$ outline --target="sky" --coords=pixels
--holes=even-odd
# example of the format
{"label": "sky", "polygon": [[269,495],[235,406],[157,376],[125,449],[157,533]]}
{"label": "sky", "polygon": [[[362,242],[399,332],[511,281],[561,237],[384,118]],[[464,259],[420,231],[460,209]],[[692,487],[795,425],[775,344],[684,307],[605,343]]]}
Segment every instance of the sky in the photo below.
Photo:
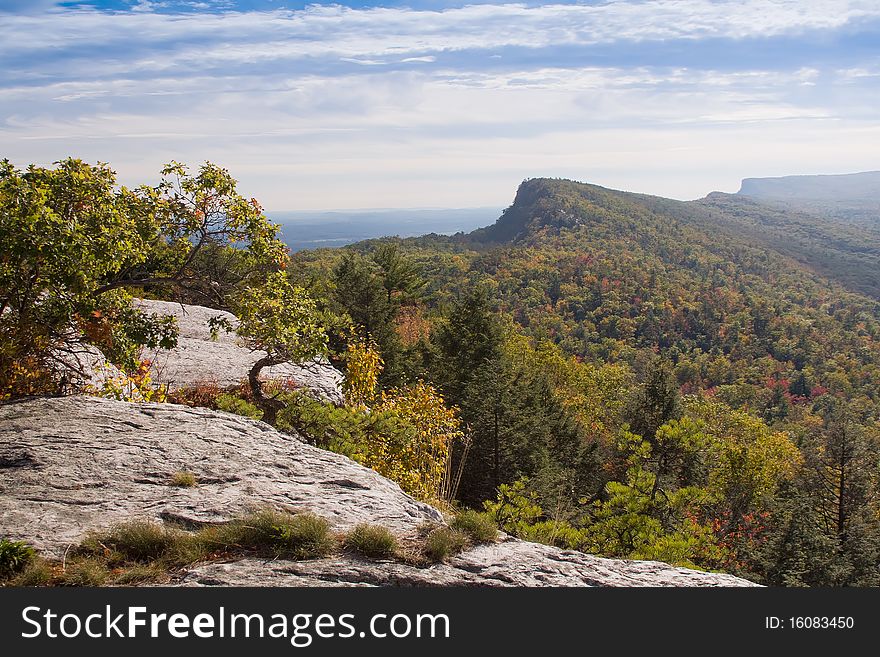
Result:
{"label": "sky", "polygon": [[615,188],[683,199],[699,198],[711,191],[737,191],[740,178],[880,170],[880,1],[871,0],[624,0],[565,3],[424,0],[322,4],[265,0],[94,0],[88,1],[0,0],[0,155],[19,166],[46,165],[69,156],[110,163],[124,185],[155,184],[162,165],[174,159],[195,167],[207,160],[229,168],[242,193],[277,211],[359,208],[507,206],[523,178],[565,177]]}

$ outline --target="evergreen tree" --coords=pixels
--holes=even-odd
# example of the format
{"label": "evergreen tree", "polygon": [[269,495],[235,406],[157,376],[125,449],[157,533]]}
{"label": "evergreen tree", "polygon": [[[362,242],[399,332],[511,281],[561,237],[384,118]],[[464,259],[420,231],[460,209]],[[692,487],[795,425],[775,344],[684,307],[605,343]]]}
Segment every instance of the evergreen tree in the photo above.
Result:
{"label": "evergreen tree", "polygon": [[819,434],[809,436],[802,447],[804,464],[795,488],[783,502],[768,543],[770,552],[763,558],[769,584],[839,586],[843,585],[872,586],[880,585],[880,519],[878,515],[878,465],[880,461],[880,446],[876,430],[859,423],[853,411],[844,407],[830,408]]}
{"label": "evergreen tree", "polygon": [[465,389],[478,372],[500,359],[503,336],[500,324],[490,307],[487,291],[483,288],[477,288],[468,292],[456,303],[447,319],[437,331],[436,342],[439,352],[436,377],[442,384],[448,399],[458,405],[462,404]]}
{"label": "evergreen tree", "polygon": [[658,429],[667,422],[681,417],[681,396],[675,379],[667,362],[661,358],[657,358],[649,366],[645,381],[633,397],[627,410],[626,417],[632,432],[645,438],[652,446],[656,445],[655,437]]}
{"label": "evergreen tree", "polygon": [[427,283],[421,276],[416,265],[402,253],[398,245],[392,241],[381,245],[372,255],[372,261],[378,265],[382,273],[382,284],[386,291],[388,303],[403,303],[415,300]]}
{"label": "evergreen tree", "polygon": [[348,314],[358,331],[375,342],[383,359],[385,368],[380,379],[383,383],[398,384],[400,345],[394,328],[395,306],[390,302],[384,286],[381,268],[372,261],[353,251],[348,251],[332,272],[335,285],[334,299],[338,310]]}

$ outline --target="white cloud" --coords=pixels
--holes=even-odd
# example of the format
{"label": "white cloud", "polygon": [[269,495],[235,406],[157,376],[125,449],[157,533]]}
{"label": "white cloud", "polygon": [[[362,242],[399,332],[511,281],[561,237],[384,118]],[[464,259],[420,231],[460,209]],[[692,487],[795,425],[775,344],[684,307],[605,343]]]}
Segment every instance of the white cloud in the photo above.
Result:
{"label": "white cloud", "polygon": [[[57,10],[41,16],[5,16],[0,25],[0,58],[7,62],[0,78],[0,138],[7,156],[19,163],[48,162],[69,155],[112,162],[129,184],[152,180],[162,161],[212,159],[229,167],[267,207],[504,204],[523,176],[563,175],[636,190],[693,198],[717,186],[711,178],[796,172],[804,165],[875,169],[880,136],[875,126],[877,61],[829,70],[816,63],[781,69],[773,63],[715,71],[707,61],[692,66],[562,64],[559,48],[626,42],[633,50],[650,41],[678,40],[684,49],[699,39],[789,36],[811,30],[832,30],[880,16],[877,0],[758,1],[658,0],[654,2],[612,2],[602,5],[478,5],[442,11],[379,8],[363,10],[312,6],[306,10],[192,15]],[[504,49],[526,50],[532,58]]]}
{"label": "white cloud", "polygon": [[[818,29],[835,29],[861,19],[880,17],[880,5],[873,0],[722,0],[658,0],[650,2],[613,2],[602,5],[474,5],[441,11],[420,11],[403,8],[352,9],[339,6],[312,5],[300,11],[283,11],[172,15],[147,12],[123,14],[83,10],[54,12],[43,16],[12,16],[0,28],[0,48],[9,51],[34,51],[57,47],[98,46],[102,44],[199,44],[180,53],[192,62],[260,57],[269,58],[330,53],[360,56],[417,51],[437,51],[510,46],[544,47],[571,44],[594,44],[630,40],[635,41],[681,39],[767,37]],[[137,6],[147,8],[156,3],[140,0]]]}

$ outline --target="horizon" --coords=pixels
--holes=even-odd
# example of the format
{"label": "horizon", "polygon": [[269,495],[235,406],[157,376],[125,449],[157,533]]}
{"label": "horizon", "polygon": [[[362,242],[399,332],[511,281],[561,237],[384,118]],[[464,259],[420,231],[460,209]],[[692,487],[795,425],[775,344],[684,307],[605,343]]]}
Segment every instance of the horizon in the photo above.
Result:
{"label": "horizon", "polygon": [[0,7],[0,138],[12,163],[48,165],[67,156],[111,163],[122,184],[153,183],[162,165],[173,159],[195,167],[207,159],[230,170],[245,195],[258,198],[265,207],[312,211],[507,206],[521,180],[536,176],[572,179],[619,190],[692,201],[714,191],[733,193],[743,178],[824,175],[876,169],[880,134],[875,109],[880,98],[880,5],[859,0],[721,0],[542,2],[394,0],[324,4],[270,0],[73,0],[6,0]]}

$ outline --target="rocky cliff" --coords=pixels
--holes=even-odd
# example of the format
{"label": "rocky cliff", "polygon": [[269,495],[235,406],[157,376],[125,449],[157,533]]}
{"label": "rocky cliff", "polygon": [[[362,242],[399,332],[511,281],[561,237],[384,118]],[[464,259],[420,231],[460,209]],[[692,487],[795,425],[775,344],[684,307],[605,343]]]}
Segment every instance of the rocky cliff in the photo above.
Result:
{"label": "rocky cliff", "polygon": [[[442,522],[439,511],[404,494],[396,484],[342,456],[314,448],[263,423],[220,412],[165,404],[134,404],[87,397],[28,400],[0,405],[0,536],[29,541],[47,554],[60,556],[87,532],[137,517],[194,524],[225,522],[248,508],[268,505],[293,511],[311,511],[330,520],[335,530],[343,531],[359,522],[381,523],[400,537],[412,536],[425,521]],[[604,559],[505,537],[497,543],[475,547],[440,565],[421,567],[393,561],[368,561],[346,554],[310,561],[266,561],[253,559],[199,565],[180,576],[182,585],[441,585],[551,586],[746,586],[752,583],[729,575],[704,573],[659,563]],[[199,482],[194,488],[170,486],[174,471],[194,472]]]}

